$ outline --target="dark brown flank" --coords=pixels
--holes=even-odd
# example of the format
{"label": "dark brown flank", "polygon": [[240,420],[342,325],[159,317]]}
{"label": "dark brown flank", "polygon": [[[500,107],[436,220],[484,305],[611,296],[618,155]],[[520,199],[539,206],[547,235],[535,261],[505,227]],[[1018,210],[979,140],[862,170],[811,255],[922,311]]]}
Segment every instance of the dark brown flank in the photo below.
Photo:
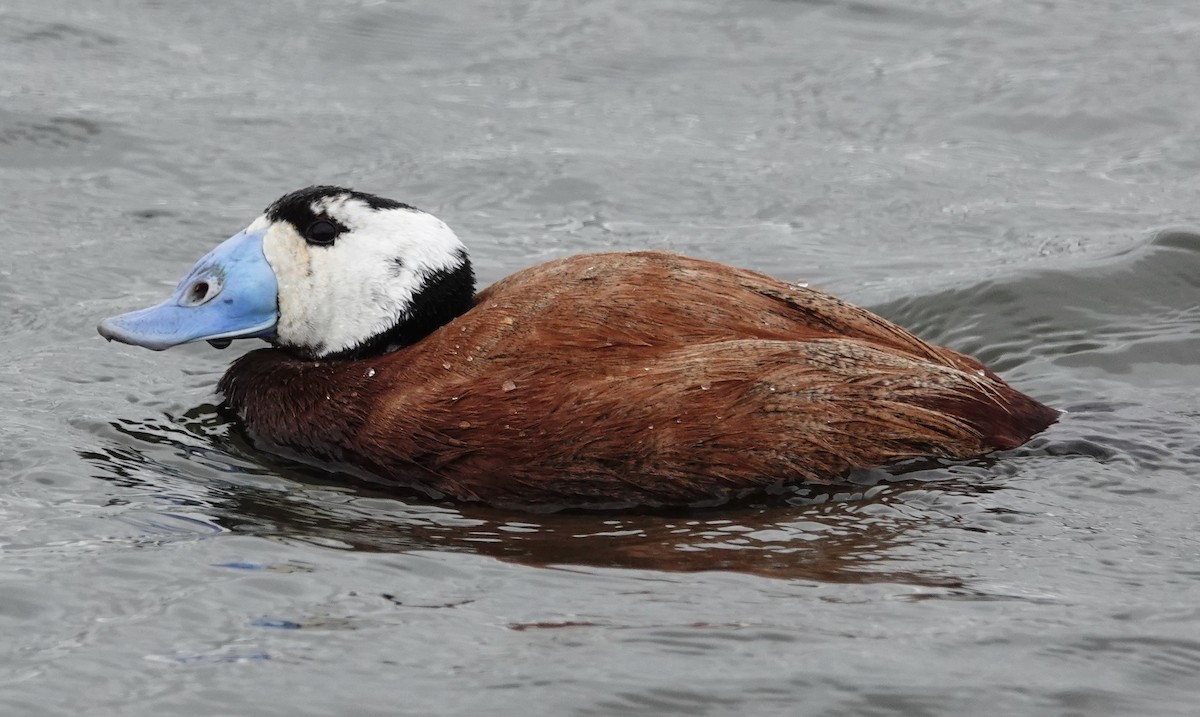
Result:
{"label": "dark brown flank", "polygon": [[478,294],[474,308],[415,344],[384,355],[349,361],[305,361],[276,349],[255,350],[232,364],[219,387],[256,441],[326,461],[348,464],[395,483],[417,484],[460,499],[507,504],[597,505],[682,504],[719,500],[783,482],[834,482],[853,468],[868,468],[920,457],[968,458],[1020,445],[1055,421],[1059,413],[1010,387],[971,357],[923,342],[898,326],[818,290],[786,284],[760,274],[665,253],[579,255],[521,271]]}

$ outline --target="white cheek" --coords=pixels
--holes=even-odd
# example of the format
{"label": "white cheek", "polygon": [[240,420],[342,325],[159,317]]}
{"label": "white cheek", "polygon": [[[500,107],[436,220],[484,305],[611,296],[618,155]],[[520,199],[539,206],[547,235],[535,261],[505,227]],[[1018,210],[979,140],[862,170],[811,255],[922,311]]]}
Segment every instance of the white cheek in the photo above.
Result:
{"label": "white cheek", "polygon": [[277,301],[279,316],[275,333],[284,344],[304,345],[315,327],[304,297],[310,297],[313,287],[313,275],[307,243],[287,224],[275,224],[268,229],[263,240],[264,255],[275,274],[277,283]]}
{"label": "white cheek", "polygon": [[390,327],[402,309],[389,294],[390,267],[394,266],[394,259],[384,246],[364,241],[353,233],[342,237],[334,247],[310,248],[312,272],[309,287],[309,304],[306,311],[323,335],[312,338],[334,351],[350,348]]}
{"label": "white cheek", "polygon": [[270,228],[264,237],[264,255],[276,274],[279,317],[276,328],[277,339],[281,344],[305,347],[317,353],[334,352],[350,348],[389,328],[403,312],[405,303],[410,297],[395,296],[395,277],[387,275],[396,265],[395,257],[384,243],[347,233],[333,247],[312,247],[289,225],[280,223]]}
{"label": "white cheek", "polygon": [[349,229],[330,247],[310,246],[289,223],[279,222],[268,225],[263,241],[264,255],[277,276],[279,319],[275,330],[279,344],[301,347],[320,355],[351,349],[384,332],[404,318],[426,278],[439,270],[450,270],[460,262],[461,243],[444,223],[428,214],[408,211],[379,212],[350,204],[329,208]]}

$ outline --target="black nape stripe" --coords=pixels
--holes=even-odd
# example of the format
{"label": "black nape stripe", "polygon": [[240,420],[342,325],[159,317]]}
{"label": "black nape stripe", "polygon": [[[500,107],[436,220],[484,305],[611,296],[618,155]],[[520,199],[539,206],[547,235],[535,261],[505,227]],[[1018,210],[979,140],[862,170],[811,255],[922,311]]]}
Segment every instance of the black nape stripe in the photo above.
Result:
{"label": "black nape stripe", "polygon": [[459,248],[455,254],[457,265],[448,269],[439,270],[425,276],[422,288],[413,298],[408,311],[400,317],[394,326],[354,347],[322,358],[337,360],[356,359],[378,354],[415,343],[434,331],[470,310],[474,306],[475,284],[473,269],[465,250]]}
{"label": "black nape stripe", "polygon": [[405,209],[416,210],[412,206],[386,198],[346,188],[328,185],[318,185],[301,189],[283,196],[271,204],[264,212],[270,221],[287,221],[302,232],[321,216],[312,212],[312,204],[321,199],[329,197],[345,197],[360,201],[375,210],[394,209]]}

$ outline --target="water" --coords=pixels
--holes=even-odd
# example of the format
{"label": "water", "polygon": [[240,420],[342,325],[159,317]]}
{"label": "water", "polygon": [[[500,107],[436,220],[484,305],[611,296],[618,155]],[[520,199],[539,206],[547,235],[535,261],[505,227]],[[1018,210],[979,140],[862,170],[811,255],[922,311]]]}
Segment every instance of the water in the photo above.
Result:
{"label": "water", "polygon": [[[335,714],[726,715],[1192,714],[1200,689],[1200,570],[1195,479],[1200,462],[1200,234],[1199,7],[1194,2],[906,1],[309,2],[209,3],[8,0],[0,9],[0,337],[0,713],[16,715],[331,715]],[[524,514],[383,494],[255,452],[217,412],[211,387],[236,351],[191,346],[159,354],[104,343],[93,331],[98,318],[160,300],[194,260],[284,192],[313,182],[344,183],[413,203],[443,217],[469,242],[483,284],[554,255],[654,246],[736,264],[825,287],[994,366],[1019,387],[1071,412],[1026,448],[999,458],[711,510],[662,514]]]}

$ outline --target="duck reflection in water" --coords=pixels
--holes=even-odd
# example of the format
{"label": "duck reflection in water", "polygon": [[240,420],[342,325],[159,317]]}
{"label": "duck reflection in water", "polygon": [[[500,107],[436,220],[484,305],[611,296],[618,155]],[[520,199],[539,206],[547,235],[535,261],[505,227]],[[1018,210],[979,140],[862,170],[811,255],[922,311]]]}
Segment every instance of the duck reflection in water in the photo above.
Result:
{"label": "duck reflection in water", "polygon": [[144,509],[206,515],[222,530],[271,538],[288,538],[340,549],[371,552],[444,551],[468,552],[531,566],[581,566],[678,572],[729,571],[769,577],[841,583],[889,582],[948,589],[963,587],[960,577],[931,570],[913,570],[896,557],[940,529],[962,529],[946,506],[960,503],[971,507],[996,488],[976,480],[947,479],[944,471],[926,471],[921,482],[879,474],[863,476],[863,484],[837,487],[806,486],[781,495],[709,509],[647,509],[623,512],[565,511],[554,513],[515,513],[478,504],[433,503],[418,491],[404,497],[352,475],[338,475],[282,459],[264,460],[220,407],[204,404],[179,415],[144,421],[123,420],[99,427],[103,445],[80,452],[97,470],[96,477],[115,483],[114,492],[133,487]]}

